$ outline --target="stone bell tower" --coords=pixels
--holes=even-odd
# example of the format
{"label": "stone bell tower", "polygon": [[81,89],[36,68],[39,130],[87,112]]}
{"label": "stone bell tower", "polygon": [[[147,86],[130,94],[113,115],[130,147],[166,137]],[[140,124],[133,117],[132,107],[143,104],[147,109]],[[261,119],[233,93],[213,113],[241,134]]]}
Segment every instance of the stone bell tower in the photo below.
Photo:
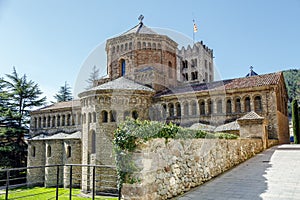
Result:
{"label": "stone bell tower", "polygon": [[176,71],[177,67],[176,58],[176,52],[178,44],[167,36],[159,34],[143,24],[143,18],[142,14],[139,18],[140,22],[134,27],[122,34],[114,38],[108,39],[106,43],[107,63],[108,74],[111,80],[124,76],[141,84],[149,86],[156,90],[160,90],[169,87],[175,86],[177,82]]}

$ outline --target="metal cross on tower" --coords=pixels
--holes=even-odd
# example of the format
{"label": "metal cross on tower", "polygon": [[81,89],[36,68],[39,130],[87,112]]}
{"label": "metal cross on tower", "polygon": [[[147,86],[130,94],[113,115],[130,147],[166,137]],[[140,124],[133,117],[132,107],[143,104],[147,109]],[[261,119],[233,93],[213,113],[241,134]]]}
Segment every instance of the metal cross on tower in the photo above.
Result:
{"label": "metal cross on tower", "polygon": [[142,21],[144,18],[145,17],[141,14],[138,18],[138,19],[140,22],[141,24],[142,22]]}

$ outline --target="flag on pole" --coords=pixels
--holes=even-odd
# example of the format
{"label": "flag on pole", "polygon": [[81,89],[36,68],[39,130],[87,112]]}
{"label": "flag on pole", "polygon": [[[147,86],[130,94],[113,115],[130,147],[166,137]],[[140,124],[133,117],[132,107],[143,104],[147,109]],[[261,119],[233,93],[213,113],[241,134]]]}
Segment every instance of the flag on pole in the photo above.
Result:
{"label": "flag on pole", "polygon": [[194,25],[193,23],[193,28],[195,34],[198,30],[196,23],[195,23],[193,19]]}

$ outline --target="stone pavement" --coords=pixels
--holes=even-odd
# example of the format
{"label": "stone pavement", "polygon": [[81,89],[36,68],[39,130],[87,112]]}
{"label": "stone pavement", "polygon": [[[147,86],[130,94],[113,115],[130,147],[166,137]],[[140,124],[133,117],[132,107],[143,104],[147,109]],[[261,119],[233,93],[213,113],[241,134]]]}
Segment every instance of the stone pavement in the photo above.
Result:
{"label": "stone pavement", "polygon": [[194,189],[180,197],[176,198],[179,200],[293,200],[300,200],[300,145],[290,144],[292,145],[281,145],[273,147],[261,153],[223,174]]}

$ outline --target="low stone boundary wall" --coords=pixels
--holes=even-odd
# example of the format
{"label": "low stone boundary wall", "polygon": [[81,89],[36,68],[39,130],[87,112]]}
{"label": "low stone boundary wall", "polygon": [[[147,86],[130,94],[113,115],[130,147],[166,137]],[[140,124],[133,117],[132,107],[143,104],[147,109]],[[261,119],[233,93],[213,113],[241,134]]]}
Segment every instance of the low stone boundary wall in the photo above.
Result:
{"label": "low stone boundary wall", "polygon": [[140,146],[133,155],[133,162],[137,165],[140,170],[134,174],[137,182],[133,184],[123,184],[122,193],[122,199],[129,199],[134,200],[140,199],[147,200],[172,198],[190,190],[192,188],[200,185],[225,171],[257,154],[263,150],[263,144],[262,139],[238,139],[234,140],[214,139],[204,139],[170,140],[166,144],[165,139],[154,139]]}

